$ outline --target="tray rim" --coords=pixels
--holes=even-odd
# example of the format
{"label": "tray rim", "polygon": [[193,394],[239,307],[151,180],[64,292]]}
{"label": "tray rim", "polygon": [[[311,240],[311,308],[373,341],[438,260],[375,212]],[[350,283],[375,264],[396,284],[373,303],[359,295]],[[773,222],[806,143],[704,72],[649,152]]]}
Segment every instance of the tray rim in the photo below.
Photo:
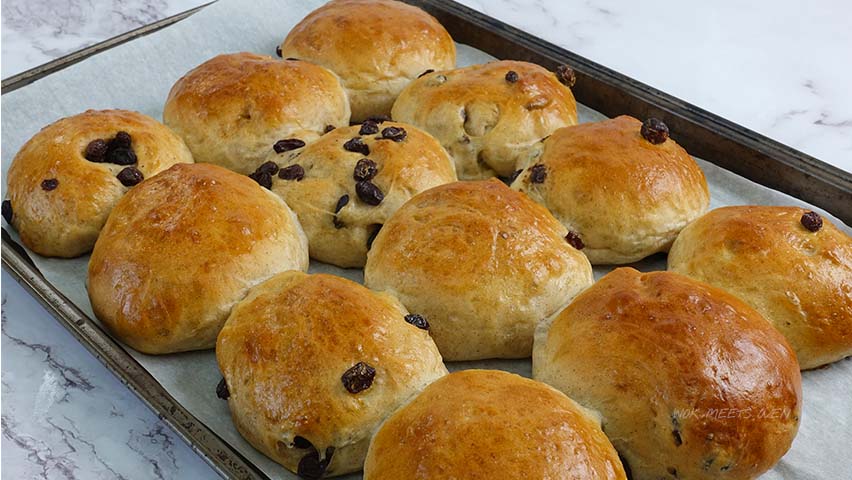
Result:
{"label": "tray rim", "polygon": [[[268,480],[268,476],[183,407],[122,346],[43,277],[23,248],[14,241],[3,226],[2,237],[2,267],[90,352],[223,478],[257,479]],[[809,155],[633,79],[478,11],[450,0],[401,0],[420,7],[433,14],[451,15],[481,28],[486,28],[509,44],[532,50],[545,58],[560,59],[559,63],[569,63],[577,72],[579,78],[593,77],[620,91],[625,91],[669,115],[683,117],[736,143],[755,150],[810,177],[832,186],[852,201],[852,174]],[[28,85],[42,78],[111,48],[175,24],[212,4],[215,0],[124,33],[4,79],[0,85],[3,95]],[[852,224],[852,206],[849,216],[822,206],[848,224]],[[770,186],[782,192],[797,196],[781,188]],[[766,184],[734,171],[762,185]]]}

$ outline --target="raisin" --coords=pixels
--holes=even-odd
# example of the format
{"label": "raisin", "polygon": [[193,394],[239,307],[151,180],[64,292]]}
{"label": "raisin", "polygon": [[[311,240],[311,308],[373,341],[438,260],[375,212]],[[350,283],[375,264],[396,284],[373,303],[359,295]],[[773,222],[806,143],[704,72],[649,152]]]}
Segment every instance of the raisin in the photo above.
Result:
{"label": "raisin", "polygon": [[370,235],[368,236],[366,244],[368,250],[371,249],[373,243],[378,234],[383,226],[383,224],[374,224],[373,226],[374,228]]}
{"label": "raisin", "polygon": [[373,382],[376,372],[373,367],[363,362],[359,362],[345,371],[341,377],[341,381],[348,392],[356,394],[370,388]]}
{"label": "raisin", "polygon": [[137,161],[137,157],[133,150],[126,148],[116,148],[108,150],[106,162],[124,166],[135,164]]}
{"label": "raisin", "polygon": [[558,79],[561,83],[570,88],[574,86],[576,82],[576,75],[573,69],[567,65],[560,65],[556,67],[555,72]]}
{"label": "raisin", "polygon": [[509,83],[516,83],[519,79],[519,78],[518,74],[514,71],[508,71],[505,76],[505,80]]}
{"label": "raisin", "polygon": [[409,314],[404,317],[406,322],[420,329],[425,330],[429,330],[430,327],[428,322],[422,315],[416,314]]}
{"label": "raisin", "polygon": [[267,189],[271,189],[272,185],[272,176],[270,173],[258,170],[247,176],[256,182],[261,186]]}
{"label": "raisin", "polygon": [[224,378],[222,378],[216,387],[216,391],[217,397],[221,399],[226,400],[230,397],[229,389],[226,382]]}
{"label": "raisin", "polygon": [[683,443],[682,437],[680,431],[680,426],[678,418],[673,413],[670,418],[671,418],[672,428],[672,434],[674,442],[676,446],[681,446]]}
{"label": "raisin", "polygon": [[531,167],[529,177],[530,182],[537,184],[543,183],[547,177],[547,170],[545,165],[541,164],[536,164]]}
{"label": "raisin", "polygon": [[573,231],[569,231],[565,238],[568,243],[572,246],[578,250],[582,250],[585,246],[584,243],[578,234]]}
{"label": "raisin", "polygon": [[102,139],[97,139],[90,142],[85,149],[84,157],[88,160],[94,162],[104,162],[109,149],[108,143]]}
{"label": "raisin", "polygon": [[356,183],[356,193],[361,201],[369,205],[376,206],[380,204],[384,198],[384,194],[376,185],[369,181],[360,181]]}
{"label": "raisin", "polygon": [[803,214],[800,220],[801,224],[808,230],[812,232],[816,232],[820,230],[823,225],[823,221],[821,217],[817,212],[810,211],[804,214]]}
{"label": "raisin", "polygon": [[3,200],[2,205],[2,216],[8,224],[12,224],[13,214],[13,209],[10,200]]}
{"label": "raisin", "polygon": [[288,57],[284,60],[291,61],[300,61],[300,59],[293,57]]}
{"label": "raisin", "polygon": [[359,131],[359,135],[366,135],[375,134],[379,132],[379,128],[376,122],[369,120],[363,122]]}
{"label": "raisin", "polygon": [[363,181],[370,180],[376,176],[379,171],[375,162],[366,158],[358,160],[353,172],[353,178],[357,181]]}
{"label": "raisin", "polygon": [[350,198],[348,194],[344,194],[338,199],[334,212],[335,214],[339,213],[340,210],[349,203]]}
{"label": "raisin", "polygon": [[334,452],[334,447],[330,447],[326,449],[326,458],[320,461],[319,454],[315,449],[303,457],[299,462],[297,469],[297,473],[300,477],[313,480],[322,478],[325,474]]}
{"label": "raisin", "polygon": [[334,125],[329,125],[331,124],[327,125],[326,125],[324,129],[324,133],[328,133],[332,131],[336,128]]}
{"label": "raisin", "polygon": [[278,173],[278,177],[285,180],[292,180],[301,181],[305,176],[305,170],[300,164],[294,164],[280,169]]}
{"label": "raisin", "polygon": [[654,118],[648,118],[642,125],[640,131],[642,137],[650,143],[655,145],[663,143],[666,141],[669,135],[669,128],[661,120]]}
{"label": "raisin", "polygon": [[144,178],[143,173],[136,168],[131,166],[130,167],[126,167],[119,172],[116,177],[124,186],[129,187],[134,186],[141,182]]}
{"label": "raisin", "polygon": [[382,130],[382,138],[392,140],[396,142],[401,142],[405,139],[407,135],[406,131],[402,128],[398,127],[388,127]]}
{"label": "raisin", "polygon": [[277,47],[276,45],[275,51],[276,55],[280,58],[284,56],[283,55],[282,50],[280,45],[278,45]]}
{"label": "raisin", "polygon": [[299,436],[295,436],[293,440],[293,447],[300,449],[304,449],[313,448],[312,443],[303,437]]}
{"label": "raisin", "polygon": [[299,139],[293,138],[289,139],[283,139],[276,142],[273,146],[273,148],[276,153],[282,153],[288,151],[294,150],[305,146],[305,142]]}
{"label": "raisin", "polygon": [[119,131],[115,136],[109,143],[109,147],[113,149],[118,149],[120,148],[127,149],[131,148],[132,139],[129,133],[123,131]]}
{"label": "raisin", "polygon": [[256,170],[256,172],[264,172],[270,175],[275,175],[279,172],[279,167],[276,162],[271,161],[267,161],[259,166]]}
{"label": "raisin", "polygon": [[41,182],[41,188],[45,191],[51,191],[57,188],[59,183],[58,179],[52,178],[50,179],[46,179]]}
{"label": "raisin", "polygon": [[350,198],[348,194],[345,194],[339,198],[335,208],[333,220],[333,224],[336,229],[340,229],[345,227],[345,224],[337,217],[337,213],[346,205],[348,204]]}
{"label": "raisin", "polygon": [[419,75],[418,76],[417,78],[420,78],[435,71],[434,69],[427,69]]}
{"label": "raisin", "polygon": [[364,144],[362,139],[359,137],[354,137],[344,143],[343,148],[348,151],[353,152],[360,153],[365,156],[369,155],[370,151],[368,145]]}
{"label": "raisin", "polygon": [[366,120],[379,124],[390,121],[392,119],[387,115],[375,115],[367,118]]}

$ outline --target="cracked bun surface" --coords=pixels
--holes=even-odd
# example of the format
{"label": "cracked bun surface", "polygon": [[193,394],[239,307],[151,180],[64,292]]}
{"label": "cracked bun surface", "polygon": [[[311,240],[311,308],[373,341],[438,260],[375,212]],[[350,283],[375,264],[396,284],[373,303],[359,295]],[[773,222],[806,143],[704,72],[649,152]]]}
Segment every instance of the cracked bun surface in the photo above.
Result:
{"label": "cracked bun surface", "polygon": [[[393,122],[367,123],[334,130],[297,152],[277,155],[271,159],[283,172],[272,176],[272,190],[283,198],[297,215],[309,239],[311,258],[342,267],[363,267],[370,244],[382,225],[411,197],[427,189],[456,180],[453,162],[438,142],[428,134],[412,126]],[[292,169],[301,169],[300,176],[287,175]]]}
{"label": "cracked bun surface", "polygon": [[370,439],[382,420],[426,386],[447,373],[439,353],[427,330],[409,322],[409,312],[392,296],[371,291],[361,285],[339,277],[290,271],[282,273],[255,287],[233,310],[219,336],[216,349],[217,360],[227,385],[229,405],[236,428],[253,446],[280,464],[306,478],[340,475],[361,470]]}
{"label": "cracked bun surface", "polygon": [[[192,155],[180,137],[156,120],[140,113],[124,110],[90,110],[61,119],[43,128],[28,141],[14,157],[7,176],[7,193],[12,213],[12,224],[26,247],[42,256],[71,258],[84,254],[91,250],[109,214],[121,197],[139,181],[179,163],[193,163]],[[120,131],[129,136],[115,140]]]}
{"label": "cracked bun surface", "polygon": [[555,217],[584,243],[583,251],[593,264],[623,264],[638,261],[654,253],[667,251],[681,229],[708,209],[709,193],[704,174],[688,153],[670,138],[656,144],[642,137],[642,122],[626,115],[613,119],[556,130],[543,144],[541,155],[530,163],[515,179],[512,186],[548,208]]}
{"label": "cracked bun surface", "polygon": [[852,355],[852,239],[829,221],[817,215],[819,227],[814,231],[807,229],[807,217],[816,215],[803,208],[770,206],[736,206],[715,209],[687,226],[676,239],[668,258],[669,269],[715,286],[734,294],[760,312],[785,336],[796,352],[801,367],[808,370]]}
{"label": "cracked bun surface", "polygon": [[392,0],[333,0],[312,12],[291,30],[281,45],[282,56],[302,59],[325,67],[337,74],[348,92],[353,121],[362,121],[374,116],[389,115],[394,101],[408,83],[427,70],[447,70],[455,67],[456,53],[454,42],[442,25],[433,17],[419,8]]}
{"label": "cracked bun surface", "polygon": [[164,122],[183,138],[199,163],[212,163],[240,173],[249,174],[273,149],[274,144],[280,140],[293,139],[308,142],[318,138],[329,125],[336,127],[348,125],[350,114],[348,99],[336,75],[322,67],[303,61],[289,61],[245,52],[219,55],[203,63],[179,79],[171,89],[163,111]]}
{"label": "cracked bun surface", "polygon": [[282,271],[308,269],[308,242],[295,216],[281,199],[244,176],[211,164],[179,164],[137,185],[118,202],[99,237],[89,261],[87,289],[94,313],[116,337],[140,352],[158,354],[211,348],[233,305],[243,298],[249,288]]}
{"label": "cracked bun surface", "polygon": [[455,160],[458,175],[461,180],[482,179],[497,175],[507,177],[516,169],[518,164],[526,165],[540,140],[560,128],[577,124],[576,104],[571,89],[561,83],[555,74],[535,64],[515,61],[496,61],[485,64],[427,74],[410,83],[399,96],[393,107],[392,116],[394,120],[415,125],[436,137]]}
{"label": "cracked bun surface", "polygon": [[574,296],[593,282],[591,266],[585,256],[565,239],[566,230],[547,210],[520,193],[512,190],[496,179],[484,181],[456,182],[433,188],[415,196],[400,208],[383,226],[369,251],[365,271],[365,284],[371,288],[391,292],[410,310],[422,314],[431,326],[432,335],[446,360],[472,360],[492,358],[524,358],[531,354],[534,329],[540,320],[549,316],[568,303]]}
{"label": "cracked bun surface", "polygon": [[465,370],[448,375],[436,381],[384,422],[370,445],[364,470],[364,480],[430,479],[439,480],[459,479],[482,480],[559,479],[626,479],[625,473],[616,452],[600,428],[599,422],[584,409],[563,394],[544,384],[506,372],[491,370]]}
{"label": "cracked bun surface", "polygon": [[625,461],[624,466],[636,480],[668,478],[711,479],[754,479],[774,465],[789,448],[798,429],[802,401],[801,376],[794,352],[784,338],[759,313],[729,293],[672,272],[641,273],[631,268],[619,268],[600,279],[554,318],[549,330],[537,335],[533,358],[533,377],[558,389],[580,404],[601,414],[603,429]]}

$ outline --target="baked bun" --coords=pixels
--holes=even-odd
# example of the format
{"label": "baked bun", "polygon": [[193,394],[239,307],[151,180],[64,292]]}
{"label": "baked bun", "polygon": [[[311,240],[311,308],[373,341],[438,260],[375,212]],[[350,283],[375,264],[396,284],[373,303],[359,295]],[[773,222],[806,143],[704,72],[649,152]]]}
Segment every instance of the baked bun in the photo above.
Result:
{"label": "baked bun", "polygon": [[180,137],[152,118],[136,112],[121,110],[89,110],[83,113],[61,119],[45,127],[30,139],[15,156],[7,173],[8,199],[4,206],[4,215],[12,211],[11,222],[26,247],[43,256],[74,258],[91,250],[111,210],[123,195],[138,182],[178,163],[192,163],[192,155]]}
{"label": "baked bun", "polygon": [[627,478],[616,452],[601,430],[599,422],[572,400],[547,385],[506,372],[490,370],[467,370],[454,373],[438,380],[385,421],[371,442],[364,468],[364,480],[433,479],[486,479],[493,480],[526,479],[581,479],[598,480]]}
{"label": "baked bun", "polygon": [[320,274],[311,275],[290,271],[278,275],[251,290],[247,297],[235,307],[218,338],[216,354],[227,387],[228,401],[236,427],[249,443],[272,459],[305,478],[340,475],[361,470],[370,438],[380,422],[411,397],[447,372],[440,355],[428,332],[407,321],[408,313],[392,296],[373,292],[354,282],[335,276]]}
{"label": "baked bun", "polygon": [[154,354],[213,348],[217,335],[232,307],[253,286],[282,271],[294,269],[306,270],[308,265],[307,240],[295,216],[283,201],[248,178],[213,165],[192,164],[175,166],[140,184],[121,199],[113,210],[93,250],[88,269],[88,292],[94,313],[118,338],[138,351]]}
{"label": "baked bun", "polygon": [[393,107],[392,116],[394,120],[413,124],[425,130],[437,138],[455,160],[459,178],[466,180],[510,175],[519,163],[525,164],[539,141],[559,128],[577,124],[576,103],[569,87],[560,83],[556,75],[535,64],[515,61],[494,61],[486,64],[427,74],[409,84],[402,92]]}
{"label": "baked bun", "polygon": [[496,179],[485,181],[452,183],[433,188],[415,196],[399,209],[381,229],[370,250],[364,272],[366,285],[376,290],[386,290],[396,295],[407,308],[424,316],[431,326],[432,335],[446,360],[471,360],[493,358],[522,358],[531,355],[534,329],[539,320],[549,316],[568,303],[575,295],[593,282],[592,269],[586,257],[566,241],[564,227],[543,208],[524,195],[512,190]]}
{"label": "baked bun", "polygon": [[533,377],[553,386],[584,406],[596,410],[601,416],[604,430],[621,456],[633,479],[753,479],[773,466],[789,448],[798,429],[802,398],[800,373],[794,353],[783,337],[756,311],[726,292],[670,272],[641,273],[631,268],[618,268],[601,279],[556,316],[545,338],[537,336],[533,360]]}
{"label": "baked bun", "polygon": [[642,137],[643,123],[631,117],[621,116],[614,119],[557,130],[543,143],[541,155],[518,174],[512,185],[546,207],[584,246],[583,251],[593,264],[621,264],[634,262],[655,253],[667,251],[681,229],[708,209],[709,193],[704,174],[689,154],[671,138],[656,144]]}
{"label": "baked bun", "polygon": [[437,141],[426,133],[412,126],[389,122],[377,123],[368,121],[363,125],[336,129],[300,151],[280,154],[261,166],[255,176],[265,177],[264,171],[268,171],[273,191],[281,196],[296,213],[309,239],[311,258],[342,267],[363,267],[369,245],[378,230],[399,207],[414,195],[429,188],[456,180],[453,162]]}
{"label": "baked bun", "polygon": [[783,334],[796,352],[800,366],[804,369],[814,368],[852,355],[852,239],[818,214],[796,207],[738,206],[715,209],[687,226],[676,240],[668,257],[669,269],[705,282],[734,294],[760,312]]}
{"label": "baked bun", "polygon": [[336,75],[322,67],[307,62],[278,60],[271,57],[244,52],[219,55],[203,63],[178,80],[171,89],[163,111],[164,122],[183,137],[198,162],[213,163],[241,173],[249,173],[271,152],[278,141],[287,139],[287,148],[292,148],[293,142],[304,144],[317,138],[325,131],[327,126],[335,127],[348,125],[350,115],[348,99]]}
{"label": "baked bun", "polygon": [[455,45],[449,34],[437,20],[419,8],[392,0],[333,0],[311,13],[292,29],[281,45],[281,55],[286,58],[297,58],[321,65],[335,72],[340,78],[349,95],[353,121],[362,121],[372,116],[389,115],[394,101],[404,87],[424,71],[455,68],[456,54]]}

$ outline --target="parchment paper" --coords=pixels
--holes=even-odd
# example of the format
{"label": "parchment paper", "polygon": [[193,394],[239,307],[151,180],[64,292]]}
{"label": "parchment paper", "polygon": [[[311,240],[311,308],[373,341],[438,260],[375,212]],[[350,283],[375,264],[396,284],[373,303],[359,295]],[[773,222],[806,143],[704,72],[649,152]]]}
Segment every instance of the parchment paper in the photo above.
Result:
{"label": "parchment paper", "polygon": [[[186,72],[214,55],[227,52],[248,51],[273,55],[276,46],[293,26],[310,11],[322,4],[323,0],[260,0],[248,2],[221,0],[187,19],[165,29],[104,52],[2,97],[2,167],[4,176],[15,153],[40,128],[57,119],[89,109],[120,108],[136,110],[160,119],[163,105],[172,84]],[[852,362],[848,359],[825,368],[803,373],[804,404],[800,430],[791,450],[763,479],[852,479]],[[242,439],[232,425],[227,404],[216,397],[215,388],[220,378],[213,351],[147,357],[128,348],[129,352],[188,410],[273,478],[297,478],[255,450]],[[763,187],[698,159],[709,181],[713,208],[733,204],[807,205],[789,196]],[[70,260],[47,259],[29,252],[43,274],[64,294],[94,319],[84,286],[88,257]],[[499,368],[530,376],[530,360],[466,362],[447,365],[452,370],[474,367]],[[492,59],[484,53],[459,45],[459,66],[480,63]],[[311,271],[333,273],[362,282],[361,270],[346,270],[313,262]],[[665,256],[657,255],[633,266],[644,271],[665,269]],[[580,105],[580,119],[584,122],[604,119],[602,115]],[[848,232],[849,228],[830,215],[825,215]],[[595,268],[596,279],[610,269]],[[348,479],[362,478],[359,474],[344,477]]]}

